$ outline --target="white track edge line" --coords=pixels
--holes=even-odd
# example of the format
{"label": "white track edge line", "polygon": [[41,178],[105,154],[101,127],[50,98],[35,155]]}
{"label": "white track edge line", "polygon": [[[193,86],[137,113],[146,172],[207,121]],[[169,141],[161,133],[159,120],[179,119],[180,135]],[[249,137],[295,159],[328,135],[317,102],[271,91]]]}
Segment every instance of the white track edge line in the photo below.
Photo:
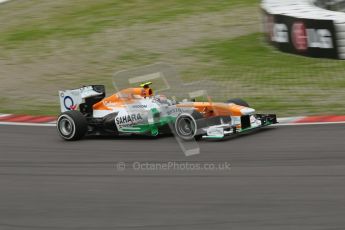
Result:
{"label": "white track edge line", "polygon": [[[274,127],[285,126],[297,126],[316,125],[326,125],[341,124],[345,124],[345,121],[341,122],[319,122],[301,123],[285,123],[271,125]],[[19,126],[35,126],[40,127],[38,126],[47,127],[54,127],[57,125],[54,123],[33,123],[15,122],[0,122],[0,125]]]}
{"label": "white track edge line", "polygon": [[0,125],[18,126],[39,126],[54,127],[56,126],[56,124],[48,123],[32,123],[16,122],[0,122]]}
{"label": "white track edge line", "polygon": [[309,122],[303,123],[286,123],[284,124],[285,123],[278,124],[280,123],[272,125],[273,126],[297,126],[314,125],[324,125],[341,124],[345,124],[345,121],[341,121],[339,122],[311,122],[307,123]]}

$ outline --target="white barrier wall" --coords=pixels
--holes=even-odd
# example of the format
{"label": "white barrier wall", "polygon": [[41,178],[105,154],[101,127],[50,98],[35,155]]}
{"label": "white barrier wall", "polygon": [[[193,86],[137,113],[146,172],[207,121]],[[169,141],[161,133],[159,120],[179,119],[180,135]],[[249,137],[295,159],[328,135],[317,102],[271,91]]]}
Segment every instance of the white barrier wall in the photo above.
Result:
{"label": "white barrier wall", "polygon": [[345,0],[315,0],[314,4],[322,8],[335,11],[345,12]]}
{"label": "white barrier wall", "polygon": [[327,58],[345,59],[345,13],[326,10],[318,7],[314,5],[314,0],[263,0],[261,6],[264,16],[264,26],[266,35],[269,42],[283,52],[287,52],[305,56]]}

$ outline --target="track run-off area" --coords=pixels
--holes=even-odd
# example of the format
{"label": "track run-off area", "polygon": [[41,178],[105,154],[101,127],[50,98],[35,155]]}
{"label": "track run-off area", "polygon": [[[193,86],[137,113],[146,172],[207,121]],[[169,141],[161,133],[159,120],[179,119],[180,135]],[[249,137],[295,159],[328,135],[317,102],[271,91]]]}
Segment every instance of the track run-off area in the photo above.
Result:
{"label": "track run-off area", "polygon": [[[198,141],[202,153],[188,158],[184,155],[173,137],[149,138],[143,137],[89,138],[76,142],[66,142],[59,138],[55,127],[19,126],[0,125],[0,141],[1,145],[0,162],[0,229],[178,229],[273,229],[342,229],[345,224],[344,214],[345,210],[345,124],[326,124],[320,125],[285,126],[268,127],[260,131],[223,141]],[[174,166],[168,169],[156,167],[163,164]],[[198,166],[212,165],[216,168],[195,168]],[[216,169],[220,165],[231,165],[231,169],[225,167]],[[148,167],[155,164],[156,168]]]}

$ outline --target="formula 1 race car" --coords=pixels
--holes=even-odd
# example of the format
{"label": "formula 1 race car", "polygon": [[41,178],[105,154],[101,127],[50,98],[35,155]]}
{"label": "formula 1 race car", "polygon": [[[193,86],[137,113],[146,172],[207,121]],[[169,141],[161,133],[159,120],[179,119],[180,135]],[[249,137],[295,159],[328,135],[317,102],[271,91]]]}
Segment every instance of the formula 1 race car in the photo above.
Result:
{"label": "formula 1 race car", "polygon": [[130,88],[124,89],[106,98],[104,85],[96,85],[86,86],[78,89],[59,91],[61,111],[57,121],[57,130],[61,137],[66,140],[78,140],[87,135],[124,135],[139,134],[153,136],[165,133],[173,133],[179,138],[186,141],[205,138],[218,139],[277,123],[276,114],[258,114],[244,101],[240,99],[233,99],[224,103],[187,101],[177,102],[162,95],[154,95],[150,86],[151,82],[141,84],[141,88]]}

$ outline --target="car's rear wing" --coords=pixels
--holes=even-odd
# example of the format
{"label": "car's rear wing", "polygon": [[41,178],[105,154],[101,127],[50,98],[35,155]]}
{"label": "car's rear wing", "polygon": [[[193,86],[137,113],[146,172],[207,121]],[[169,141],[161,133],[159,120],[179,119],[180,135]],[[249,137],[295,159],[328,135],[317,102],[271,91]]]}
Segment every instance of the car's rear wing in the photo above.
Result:
{"label": "car's rear wing", "polygon": [[64,90],[59,91],[59,96],[61,112],[63,112],[71,110],[77,110],[81,104],[91,104],[88,106],[92,106],[92,104],[96,102],[94,101],[99,101],[105,97],[105,89],[104,85],[92,85],[88,86],[85,86],[81,88],[78,89]]}

